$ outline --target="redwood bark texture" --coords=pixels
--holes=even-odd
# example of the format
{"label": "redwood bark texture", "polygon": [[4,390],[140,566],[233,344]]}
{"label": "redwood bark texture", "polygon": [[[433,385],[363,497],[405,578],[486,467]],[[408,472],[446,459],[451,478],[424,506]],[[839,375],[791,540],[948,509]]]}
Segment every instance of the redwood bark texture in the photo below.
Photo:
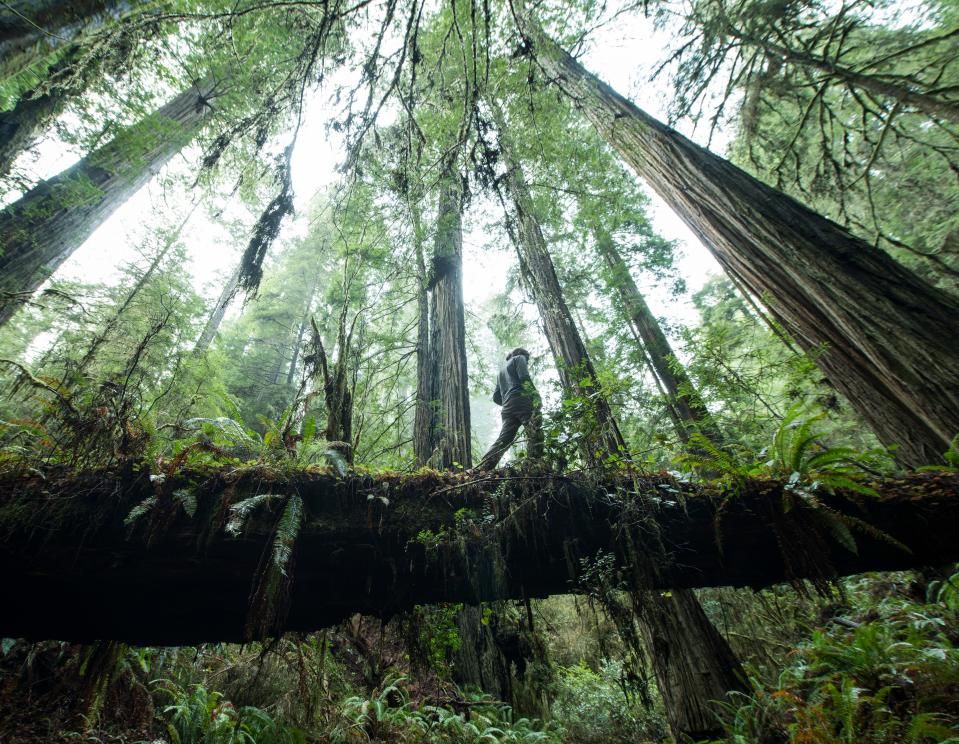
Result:
{"label": "redwood bark texture", "polygon": [[9,320],[18,305],[17,300],[27,298],[105,221],[128,199],[153,178],[156,173],[193,138],[211,110],[208,100],[211,89],[208,84],[198,84],[185,91],[147,118],[117,135],[113,140],[56,176],[39,184],[0,213],[0,244],[3,248],[0,268],[0,325]]}
{"label": "redwood bark texture", "polygon": [[[283,498],[261,505],[236,538],[225,531],[230,505],[255,494],[301,494],[304,508],[302,526],[295,543],[289,615],[273,631],[312,631],[360,613],[385,617],[419,604],[484,601],[574,593],[581,587],[583,562],[602,552],[613,555],[626,576],[645,572],[650,559],[658,565],[645,582],[649,589],[727,585],[760,587],[796,578],[942,565],[959,559],[959,475],[925,473],[872,484],[882,497],[821,494],[826,508],[864,520],[912,549],[906,553],[880,535],[854,530],[858,550],[854,554],[832,539],[830,529],[801,503],[784,514],[782,482],[748,481],[736,498],[662,476],[598,480],[579,475],[464,480],[455,475],[337,477],[305,473],[284,477],[253,467],[243,470],[180,472],[159,483],[146,470],[73,474],[55,468],[39,475],[0,475],[0,566],[9,600],[0,604],[0,636],[73,640],[113,639],[148,645],[187,645],[205,641],[243,641],[253,583],[272,544]],[[487,517],[482,528],[456,526],[455,513],[462,508]],[[158,505],[133,525],[123,524],[133,507],[154,496]],[[172,494],[186,488],[197,500],[191,517]],[[451,535],[434,548],[416,539],[423,530]],[[815,548],[819,563],[796,559]]]}
{"label": "redwood bark texture", "polygon": [[202,332],[193,349],[194,355],[200,355],[208,349],[218,331],[230,302],[236,294],[239,284],[241,266],[238,265],[223,286],[221,293],[206,323]]}
{"label": "redwood bark texture", "polygon": [[747,678],[727,641],[713,626],[692,590],[684,589],[664,594],[650,593],[641,601],[640,616],[644,619],[641,625],[650,653],[651,661],[672,731],[679,741],[686,737],[693,741],[722,736],[722,730],[717,721],[716,701],[722,701],[730,691],[744,691],[748,689]]}
{"label": "redwood bark texture", "polygon": [[685,442],[689,441],[689,434],[696,430],[718,444],[721,438],[694,384],[675,355],[666,336],[632,277],[628,267],[609,235],[599,234],[596,241],[596,246],[610,273],[612,284],[622,303],[632,332],[647,360],[667,399],[667,403],[678,435]]}
{"label": "redwood bark texture", "polygon": [[513,205],[513,224],[511,231],[521,267],[536,303],[564,391],[568,395],[581,397],[590,401],[595,422],[583,421],[584,425],[594,424],[589,443],[584,449],[584,458],[591,463],[604,460],[607,453],[626,454],[626,445],[607,401],[602,394],[595,370],[565,299],[539,222],[534,212],[534,204],[524,175],[512,151],[503,115],[494,103],[493,108],[497,126],[501,154],[506,170],[505,184]]}
{"label": "redwood bark texture", "polygon": [[41,60],[62,44],[72,40],[82,33],[118,17],[138,3],[127,0],[15,0],[4,3],[5,7],[0,12],[0,80],[10,76]]}
{"label": "redwood bark texture", "polygon": [[441,185],[439,196],[434,250],[430,280],[430,315],[431,401],[435,402],[432,437],[435,467],[446,470],[459,466],[466,468],[472,467],[470,410],[466,350],[465,316],[462,282],[462,252],[461,195],[457,174],[449,167]]}
{"label": "redwood bark texture", "polygon": [[431,374],[433,365],[431,352],[428,277],[418,214],[414,212],[413,225],[418,276],[417,297],[416,385],[416,401],[414,415],[413,447],[416,465],[420,467],[427,465],[433,454],[433,433],[435,409],[432,397],[432,379]]}
{"label": "redwood bark texture", "polygon": [[590,73],[546,35],[528,13],[522,0],[516,0],[517,20],[538,61],[628,164],[665,200],[703,242],[727,272],[765,302],[776,318],[804,350],[810,353],[832,384],[840,390],[886,445],[895,446],[898,461],[911,467],[939,461],[959,429],[959,303],[890,258],[834,223],[712,153],[645,113]]}
{"label": "redwood bark texture", "polygon": [[[689,590],[677,589],[670,598],[656,592],[644,592],[639,608],[640,623],[652,656],[658,686],[662,690],[671,727],[675,735],[700,738],[721,733],[711,702],[723,699],[729,691],[744,689],[745,677],[732,651],[704,614],[695,595]],[[590,395],[599,430],[587,446],[586,459],[602,461],[609,452],[627,454],[626,446],[598,380],[579,331],[568,309],[539,223],[524,175],[510,148],[502,114],[497,112],[500,146],[507,172],[506,183],[513,198],[516,215],[517,248],[521,263],[528,274],[566,394]],[[592,380],[587,387],[581,383],[585,375]]]}
{"label": "redwood bark texture", "polygon": [[[650,592],[640,599],[637,609],[642,620],[641,626],[673,733],[697,740],[720,735],[714,701],[723,699],[730,690],[745,690],[746,676],[728,643],[712,624],[692,591],[679,589],[666,596]],[[676,359],[668,340],[632,278],[628,268],[608,235],[599,235],[597,247],[611,273],[614,285],[626,312],[631,329],[666,395],[678,436],[688,442],[690,433],[697,431],[719,444],[720,436],[688,375]]]}

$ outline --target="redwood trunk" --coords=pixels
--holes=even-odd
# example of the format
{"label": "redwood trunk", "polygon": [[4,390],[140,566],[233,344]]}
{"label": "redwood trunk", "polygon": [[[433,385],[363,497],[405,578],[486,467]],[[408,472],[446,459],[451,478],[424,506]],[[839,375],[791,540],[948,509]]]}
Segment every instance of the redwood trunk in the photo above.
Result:
{"label": "redwood trunk", "polygon": [[138,3],[127,0],[46,0],[28,2],[23,0],[4,3],[4,8],[0,13],[0,79],[4,79],[41,60],[65,42],[71,41],[83,32],[94,28],[119,15]]}
{"label": "redwood trunk", "polygon": [[239,264],[226,282],[201,334],[194,347],[193,351],[194,355],[201,355],[209,348],[222,322],[230,302],[237,293],[241,268]]}
{"label": "redwood trunk", "polygon": [[646,596],[637,600],[642,629],[648,647],[658,689],[662,697],[672,731],[679,741],[711,739],[722,736],[722,728],[718,722],[716,701],[722,701],[730,691],[744,691],[748,689],[746,676],[728,643],[709,621],[693,590],[683,589],[665,593],[647,592]]}
{"label": "redwood trunk", "polygon": [[430,295],[430,351],[432,358],[432,392],[429,400],[437,402],[433,431],[433,445],[437,451],[435,466],[440,469],[450,469],[458,465],[465,468],[472,467],[470,413],[465,334],[465,315],[462,284],[462,249],[461,196],[454,172],[450,169],[442,183],[439,198]]}
{"label": "redwood trunk", "polygon": [[714,425],[708,412],[691,379],[678,361],[666,336],[632,277],[626,264],[609,235],[600,234],[596,242],[597,248],[604,260],[611,275],[612,282],[625,311],[630,327],[666,397],[679,436],[684,442],[688,442],[690,433],[697,431],[717,443],[721,441],[719,432]]}
{"label": "redwood trunk", "polygon": [[200,84],[184,92],[149,117],[121,133],[113,140],[58,175],[39,184],[0,214],[0,243],[4,247],[0,260],[0,302],[6,302],[0,310],[0,326],[10,319],[18,304],[16,300],[32,294],[81,244],[129,198],[153,178],[156,173],[193,138],[210,110],[208,100],[211,86]]}
{"label": "redwood trunk", "polygon": [[[745,689],[745,677],[729,645],[708,620],[691,590],[675,590],[670,597],[639,588],[637,609],[672,729],[677,736],[701,737],[721,734],[711,701],[723,699],[728,691]],[[523,174],[513,157],[504,130],[502,115],[497,112],[500,146],[507,172],[506,181],[514,201],[518,223],[516,244],[533,284],[534,295],[543,317],[547,337],[557,361],[563,386],[567,394],[575,393],[592,396],[601,435],[587,445],[586,459],[593,459],[597,450],[602,454],[626,452],[625,444],[603,394],[583,342],[566,305],[540,226],[532,210],[533,203]],[[588,374],[593,383],[584,389],[581,382],[583,374]]]}
{"label": "redwood trunk", "polygon": [[506,168],[505,182],[514,209],[514,222],[511,232],[521,267],[529,282],[555,362],[563,389],[568,396],[577,396],[590,401],[590,416],[596,420],[582,422],[589,430],[590,443],[584,448],[583,455],[587,462],[596,464],[596,452],[601,453],[599,460],[604,460],[606,453],[625,453],[626,447],[607,400],[602,395],[594,368],[565,299],[539,222],[533,211],[533,203],[524,175],[512,153],[503,117],[496,104],[491,104],[497,124],[501,154]]}
{"label": "redwood trunk", "polygon": [[959,346],[957,334],[958,302],[834,223],[689,140],[636,107],[590,73],[546,35],[525,10],[523,0],[516,0],[519,22],[540,64],[577,104],[605,138],[697,234],[727,272],[740,280],[755,295],[763,298],[778,321],[815,360],[832,384],[840,390],[886,445],[894,446],[900,463],[916,466],[939,461],[959,427]]}
{"label": "redwood trunk", "polygon": [[[96,65],[86,64],[83,70],[81,79],[77,81],[80,91],[72,90],[68,93],[56,88],[39,93],[34,90],[24,93],[11,110],[0,112],[0,177],[9,173],[16,158],[37,139],[63,110],[70,98],[75,97],[88,85],[96,71]],[[75,45],[67,52],[62,60],[50,68],[47,74],[48,82],[57,78],[60,74],[75,65],[81,56],[82,48]]]}
{"label": "redwood trunk", "polygon": [[416,401],[414,413],[413,447],[416,466],[421,467],[427,465],[432,457],[434,448],[433,435],[435,408],[432,398],[432,362],[430,338],[430,318],[428,280],[419,216],[413,207],[413,226],[417,267],[417,331],[416,354]]}

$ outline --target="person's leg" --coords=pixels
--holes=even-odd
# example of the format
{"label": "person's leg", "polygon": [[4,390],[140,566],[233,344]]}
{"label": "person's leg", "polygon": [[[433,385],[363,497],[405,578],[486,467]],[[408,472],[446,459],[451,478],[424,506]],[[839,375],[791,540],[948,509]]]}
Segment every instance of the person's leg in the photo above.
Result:
{"label": "person's leg", "polygon": [[515,415],[515,412],[504,407],[502,411],[502,426],[500,434],[477,466],[475,470],[490,470],[494,469],[506,451],[512,444],[522,422],[521,418]]}
{"label": "person's leg", "polygon": [[541,406],[537,400],[533,405],[532,411],[529,417],[524,424],[524,429],[528,440],[527,449],[527,456],[531,459],[541,459],[544,455],[544,434],[542,428],[542,415]]}

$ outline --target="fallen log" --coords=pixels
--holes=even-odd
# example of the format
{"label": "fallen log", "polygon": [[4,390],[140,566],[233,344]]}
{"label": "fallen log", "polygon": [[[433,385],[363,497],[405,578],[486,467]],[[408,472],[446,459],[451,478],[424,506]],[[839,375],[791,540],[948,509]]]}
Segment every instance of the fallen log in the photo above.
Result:
{"label": "fallen log", "polygon": [[285,472],[255,466],[233,471],[183,472],[165,479],[142,472],[53,472],[0,475],[0,565],[5,597],[0,606],[0,636],[79,641],[110,639],[145,645],[183,645],[209,641],[241,641],[287,631],[312,631],[358,613],[387,617],[418,604],[484,601],[580,592],[601,571],[627,588],[762,587],[782,582],[943,564],[959,558],[959,475],[940,471],[872,482],[879,497],[849,491],[802,493],[783,481],[751,480],[727,491],[677,480],[669,475],[604,477],[505,472],[472,481],[459,474],[428,474],[336,477],[322,472]]}

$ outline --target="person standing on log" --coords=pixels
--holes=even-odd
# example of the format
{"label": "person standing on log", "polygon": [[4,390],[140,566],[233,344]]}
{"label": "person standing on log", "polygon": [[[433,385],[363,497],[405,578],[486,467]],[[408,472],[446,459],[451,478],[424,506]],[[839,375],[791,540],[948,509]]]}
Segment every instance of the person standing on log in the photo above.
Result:
{"label": "person standing on log", "polygon": [[474,471],[488,471],[494,469],[506,451],[512,444],[520,427],[524,426],[528,440],[528,456],[532,458],[542,458],[544,441],[541,426],[541,400],[528,372],[529,352],[522,348],[515,348],[507,354],[506,362],[499,372],[493,398],[494,403],[502,406],[502,428],[498,437]]}

